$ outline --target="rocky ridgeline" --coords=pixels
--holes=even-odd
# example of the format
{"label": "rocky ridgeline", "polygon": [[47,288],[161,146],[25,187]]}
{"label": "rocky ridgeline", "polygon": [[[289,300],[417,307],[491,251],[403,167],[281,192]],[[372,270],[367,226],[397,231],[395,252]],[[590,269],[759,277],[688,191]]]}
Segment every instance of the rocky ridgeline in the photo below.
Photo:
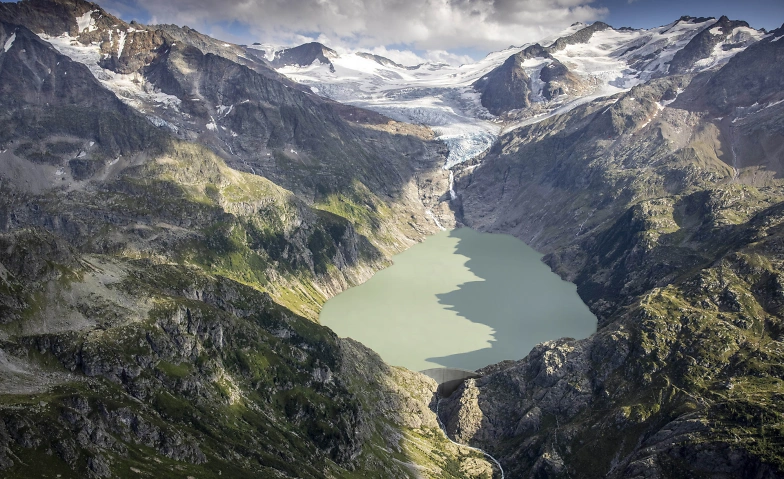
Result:
{"label": "rocky ridgeline", "polygon": [[[508,120],[527,117],[531,107],[552,104],[562,104],[611,86],[629,88],[624,84],[637,85],[653,78],[705,71],[716,67],[721,57],[730,56],[756,43],[765,33],[750,28],[747,22],[730,20],[725,15],[719,19],[684,17],[670,25],[640,32],[635,36],[628,35],[635,31],[629,28],[616,29],[602,22],[596,22],[544,46],[537,43],[527,46],[473,84],[474,89],[481,94],[481,104],[492,113]],[[598,51],[604,51],[602,61],[611,70],[619,66],[608,66],[614,63],[621,64],[623,72],[602,71],[592,64],[586,67],[575,64],[572,55],[600,58]],[[596,34],[611,33],[600,40],[591,42]],[[568,47],[575,47],[569,52],[560,56]],[[607,77],[617,77],[606,85]]]}
{"label": "rocky ridgeline", "polygon": [[278,68],[289,66],[298,66],[303,67],[308,66],[317,61],[330,66],[330,71],[336,71],[329,58],[336,58],[338,53],[318,42],[311,42],[291,48],[281,50],[274,52],[274,57],[271,63],[273,67]]}

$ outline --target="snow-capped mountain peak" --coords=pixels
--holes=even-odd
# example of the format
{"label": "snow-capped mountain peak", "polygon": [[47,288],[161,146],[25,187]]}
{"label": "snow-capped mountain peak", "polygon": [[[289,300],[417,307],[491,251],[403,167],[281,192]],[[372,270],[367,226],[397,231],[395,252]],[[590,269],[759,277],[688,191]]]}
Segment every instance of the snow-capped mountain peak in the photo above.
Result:
{"label": "snow-capped mountain peak", "polygon": [[432,127],[451,149],[447,167],[474,157],[489,146],[501,129],[530,123],[568,110],[593,99],[622,92],[654,78],[674,74],[693,73],[722,66],[734,55],[764,36],[764,32],[754,30],[745,23],[722,18],[698,18],[685,16],[667,25],[648,29],[616,28],[601,22],[590,24],[575,23],[558,34],[534,43],[490,53],[478,62],[458,66],[425,64],[414,67],[407,67],[375,55],[354,53],[318,58],[312,56],[299,63],[291,62],[279,67],[278,71],[325,97],[377,111],[397,120],[425,124]]}

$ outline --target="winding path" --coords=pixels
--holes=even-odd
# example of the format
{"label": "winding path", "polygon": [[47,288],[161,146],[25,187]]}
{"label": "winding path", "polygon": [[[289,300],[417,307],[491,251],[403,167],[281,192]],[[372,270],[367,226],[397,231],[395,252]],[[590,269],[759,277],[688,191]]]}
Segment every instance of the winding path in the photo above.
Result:
{"label": "winding path", "polygon": [[505,474],[503,469],[499,461],[491,455],[485,451],[479,448],[474,447],[459,443],[451,439],[448,434],[445,426],[440,419],[439,410],[440,403],[441,397],[437,393],[437,398],[436,413],[437,419],[439,426],[447,439],[452,443],[458,446],[467,448],[474,451],[478,452],[491,459],[497,466],[501,473],[501,479],[505,479]]}

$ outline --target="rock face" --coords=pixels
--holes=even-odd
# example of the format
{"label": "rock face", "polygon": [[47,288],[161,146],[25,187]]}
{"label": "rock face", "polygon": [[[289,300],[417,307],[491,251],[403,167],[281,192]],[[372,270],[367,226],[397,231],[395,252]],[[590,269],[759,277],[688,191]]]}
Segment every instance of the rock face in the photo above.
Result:
{"label": "rock face", "polygon": [[505,111],[526,107],[530,105],[529,95],[530,91],[530,78],[521,67],[522,59],[518,54],[510,57],[500,66],[474,84],[475,89],[481,92],[482,105],[495,115]]}
{"label": "rock face", "polygon": [[726,52],[738,48],[742,48],[756,42],[756,38],[749,35],[749,31],[753,31],[745,21],[732,21],[723,15],[717,22],[699,33],[682,49],[676,53],[670,63],[669,73],[674,74],[686,73],[695,69],[695,65],[715,54],[716,50]]}
{"label": "rock face", "polygon": [[358,52],[357,56],[375,61],[381,65],[386,66],[392,66],[398,68],[410,70],[414,70],[418,69],[422,65],[410,66],[405,66],[393,61],[390,59],[379,55],[363,52]]}
{"label": "rock face", "polygon": [[330,69],[334,72],[334,67],[329,59],[337,57],[337,52],[317,42],[311,42],[299,46],[278,51],[276,51],[271,64],[276,68],[287,66],[298,66],[302,67],[309,66],[316,61],[330,65]]}
{"label": "rock face", "polygon": [[[490,72],[472,85],[480,92],[482,105],[492,113],[498,115],[511,110],[529,107],[533,101],[551,100],[559,96],[578,90],[581,86],[581,82],[578,77],[571,73],[568,68],[550,54],[550,48],[543,48],[539,44],[535,44],[510,57],[500,66]],[[526,60],[533,60],[539,63],[543,63],[535,72],[535,78],[530,78],[525,69]]]}
{"label": "rock face", "polygon": [[770,64],[784,47],[766,38],[737,54],[721,68],[704,74],[659,78],[607,99],[505,134],[478,166],[458,177],[456,189],[462,203],[462,219],[467,225],[489,231],[512,233],[547,254],[544,260],[559,274],[577,284],[579,294],[599,317],[599,331],[587,340],[564,339],[538,345],[524,360],[485,367],[483,376],[441,403],[442,419],[456,439],[486,449],[501,461],[509,477],[771,477],[783,477],[781,418],[782,314],[778,282],[781,275],[782,213],[781,153],[782,122],[781,88]]}

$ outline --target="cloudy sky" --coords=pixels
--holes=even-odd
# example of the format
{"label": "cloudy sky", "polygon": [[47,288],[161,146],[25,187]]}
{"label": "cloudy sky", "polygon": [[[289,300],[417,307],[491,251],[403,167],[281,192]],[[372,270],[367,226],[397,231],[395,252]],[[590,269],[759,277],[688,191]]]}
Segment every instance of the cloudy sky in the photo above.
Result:
{"label": "cloudy sky", "polygon": [[723,15],[748,21],[755,28],[777,29],[784,21],[784,0],[428,0],[97,0],[106,9],[128,21],[135,19],[142,23],[172,23],[189,26],[207,34],[229,41],[248,44],[255,42],[290,45],[316,40],[339,50],[369,50],[408,64],[417,63],[423,59],[461,63],[480,58],[491,51],[535,41],[558,32],[575,22],[604,21],[614,26],[653,27],[669,23],[683,15],[716,17]]}

